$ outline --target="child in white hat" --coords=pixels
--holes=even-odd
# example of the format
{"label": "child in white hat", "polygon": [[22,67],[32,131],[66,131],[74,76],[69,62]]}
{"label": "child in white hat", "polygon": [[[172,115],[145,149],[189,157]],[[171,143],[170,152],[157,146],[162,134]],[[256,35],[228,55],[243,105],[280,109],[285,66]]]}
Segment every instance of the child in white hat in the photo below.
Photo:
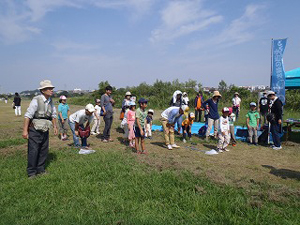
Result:
{"label": "child in white hat", "polygon": [[229,151],[227,148],[230,142],[230,132],[229,121],[228,116],[230,112],[229,108],[225,107],[224,107],[222,111],[222,115],[219,120],[218,139],[219,139],[217,147],[217,151],[220,152]]}
{"label": "child in white hat", "polygon": [[[256,104],[255,102],[251,102],[250,105],[250,110],[246,115],[246,119],[248,130],[248,136],[249,144],[252,144],[257,145],[258,143],[258,137],[257,132],[259,125],[260,114],[256,111]],[[254,143],[253,141],[254,138]]]}
{"label": "child in white hat", "polygon": [[152,123],[153,119],[154,111],[153,109],[149,109],[148,112],[146,119],[145,130],[145,137],[151,139],[152,139]]}
{"label": "child in white hat", "polygon": [[186,138],[187,140],[186,136],[188,135],[189,139],[191,139],[191,131],[192,125],[194,121],[195,117],[195,114],[193,113],[189,113],[187,118],[182,122],[183,138],[183,142],[186,143]]}
{"label": "child in white hat", "polygon": [[67,130],[68,118],[70,114],[70,112],[68,104],[66,103],[67,99],[66,96],[62,95],[61,97],[60,95],[60,99],[59,101],[60,103],[58,107],[58,122],[60,129],[61,139],[62,141],[67,140]]}

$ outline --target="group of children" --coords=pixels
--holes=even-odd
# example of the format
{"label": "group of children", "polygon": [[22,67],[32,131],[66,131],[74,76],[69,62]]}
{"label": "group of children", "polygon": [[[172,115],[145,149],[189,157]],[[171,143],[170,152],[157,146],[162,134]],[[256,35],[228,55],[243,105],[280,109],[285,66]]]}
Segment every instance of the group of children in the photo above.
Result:
{"label": "group of children", "polygon": [[[148,100],[144,99],[145,98],[140,98],[138,102],[139,107],[137,109],[135,101],[131,100],[130,99],[131,92],[127,92],[124,100],[122,105],[123,105],[120,118],[121,120],[121,126],[124,131],[124,137],[125,141],[128,141],[130,147],[135,148],[138,154],[147,154],[145,148],[145,144],[144,139],[147,138],[152,139],[152,125],[154,110],[150,109],[146,111]],[[140,152],[139,147],[142,147]],[[123,117],[122,115],[123,112]]]}

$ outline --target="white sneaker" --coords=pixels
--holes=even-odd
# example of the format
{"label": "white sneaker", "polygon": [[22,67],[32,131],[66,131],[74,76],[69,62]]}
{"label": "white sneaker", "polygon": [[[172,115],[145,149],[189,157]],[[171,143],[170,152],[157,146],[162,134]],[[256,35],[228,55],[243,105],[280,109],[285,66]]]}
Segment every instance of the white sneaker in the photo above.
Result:
{"label": "white sneaker", "polygon": [[278,150],[282,149],[282,146],[277,147],[275,146],[274,145],[273,150]]}
{"label": "white sneaker", "polygon": [[95,133],[98,135],[101,133],[99,132]]}
{"label": "white sneaker", "polygon": [[173,150],[172,145],[168,144],[170,145],[167,146],[168,150],[172,150],[172,148]]}
{"label": "white sneaker", "polygon": [[174,145],[173,143],[172,148],[179,148],[181,147],[175,144]]}
{"label": "white sneaker", "polygon": [[183,143],[186,143],[187,142],[186,139],[183,139]]}
{"label": "white sneaker", "polygon": [[223,153],[223,150],[220,149],[216,150],[220,153]]}
{"label": "white sneaker", "polygon": [[95,132],[91,132],[91,135],[96,135],[96,133]]}
{"label": "white sneaker", "polygon": [[222,150],[228,152],[231,150],[228,150],[226,147],[225,149]]}

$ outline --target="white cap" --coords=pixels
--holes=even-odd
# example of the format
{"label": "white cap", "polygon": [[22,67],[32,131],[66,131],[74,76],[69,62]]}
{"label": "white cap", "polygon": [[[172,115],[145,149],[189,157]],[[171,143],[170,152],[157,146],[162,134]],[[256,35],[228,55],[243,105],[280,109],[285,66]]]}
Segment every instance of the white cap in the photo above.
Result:
{"label": "white cap", "polygon": [[47,88],[54,88],[54,87],[51,82],[50,80],[44,80],[40,82],[40,87],[37,89],[41,90]]}
{"label": "white cap", "polygon": [[230,112],[229,108],[228,107],[224,107],[222,111],[223,112]]}
{"label": "white cap", "polygon": [[129,104],[129,106],[136,106],[136,105],[135,101],[130,101]]}
{"label": "white cap", "polygon": [[95,101],[96,103],[100,103],[102,101],[100,99],[96,99]]}
{"label": "white cap", "polygon": [[256,103],[255,102],[251,102],[250,105],[251,106],[255,106],[256,108]]}
{"label": "white cap", "polygon": [[67,99],[65,95],[61,95],[60,98],[62,100],[66,100]]}
{"label": "white cap", "polygon": [[131,91],[130,93],[129,91],[125,93],[125,96],[132,96]]}
{"label": "white cap", "polygon": [[153,109],[149,109],[148,112],[149,113],[150,113],[154,114],[154,110]]}
{"label": "white cap", "polygon": [[87,110],[91,113],[95,111],[95,106],[94,108],[93,104],[87,104],[85,108]]}
{"label": "white cap", "polygon": [[195,118],[195,114],[192,112],[190,113],[189,114],[190,119],[191,118]]}
{"label": "white cap", "polygon": [[273,91],[268,91],[267,95],[270,96],[268,95],[273,95],[277,94]]}

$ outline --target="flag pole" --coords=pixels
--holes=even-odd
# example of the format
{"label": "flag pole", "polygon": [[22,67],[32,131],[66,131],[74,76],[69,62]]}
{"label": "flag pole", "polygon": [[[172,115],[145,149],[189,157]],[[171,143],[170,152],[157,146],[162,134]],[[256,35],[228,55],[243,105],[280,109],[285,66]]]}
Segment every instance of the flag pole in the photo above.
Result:
{"label": "flag pole", "polygon": [[[273,65],[273,37],[271,40],[271,67],[270,82],[270,91],[272,86],[272,81]],[[268,121],[268,144],[270,144],[270,130],[271,126],[270,121]],[[270,108],[268,104],[268,113],[270,113]]]}

